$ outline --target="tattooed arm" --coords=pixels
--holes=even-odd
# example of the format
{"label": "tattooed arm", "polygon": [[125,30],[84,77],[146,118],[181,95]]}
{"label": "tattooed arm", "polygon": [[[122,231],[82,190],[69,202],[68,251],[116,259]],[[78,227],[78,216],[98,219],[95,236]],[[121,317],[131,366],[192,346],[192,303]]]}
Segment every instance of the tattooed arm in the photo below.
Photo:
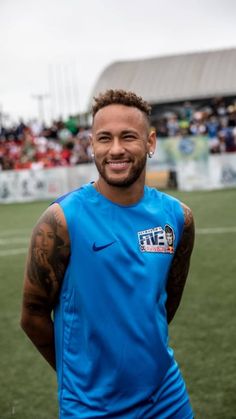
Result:
{"label": "tattooed arm", "polygon": [[172,320],[175,314],[180,303],[183,291],[189,270],[191,253],[192,253],[194,242],[194,222],[192,213],[190,209],[186,206],[182,204],[184,211],[185,219],[183,233],[179,244],[174,257],[170,270],[167,285],[167,303],[166,301],[167,316],[168,324]]}
{"label": "tattooed arm", "polygon": [[54,335],[53,322],[51,316],[52,311],[56,304],[64,274],[68,263],[70,250],[68,233],[65,219],[62,211],[58,204],[52,204],[41,217],[35,227],[32,234],[25,270],[23,292],[23,297],[21,319],[21,326],[25,332],[32,341],[39,351],[55,370],[55,358]]}

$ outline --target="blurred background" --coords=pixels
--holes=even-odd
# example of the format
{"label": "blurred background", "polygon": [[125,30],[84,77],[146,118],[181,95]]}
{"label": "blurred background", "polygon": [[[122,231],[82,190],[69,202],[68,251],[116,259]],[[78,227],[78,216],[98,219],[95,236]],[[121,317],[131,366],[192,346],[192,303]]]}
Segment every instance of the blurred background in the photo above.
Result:
{"label": "blurred background", "polygon": [[72,0],[0,0],[0,7],[0,291],[0,380],[2,387],[0,398],[0,418],[52,419],[57,417],[56,387],[55,375],[40,357],[19,328],[19,318],[23,272],[30,232],[37,219],[53,198],[96,178],[96,170],[92,160],[89,141],[92,97],[109,88],[123,88],[141,94],[152,106],[151,122],[158,136],[157,150],[152,160],[148,161],[146,184],[165,190],[181,199],[193,209],[196,221],[196,243],[188,282],[182,304],[170,329],[170,339],[185,377],[197,418],[235,418],[236,405],[235,390],[235,316],[236,224],[235,220],[236,194],[236,2],[232,0],[145,0],[82,1]]}

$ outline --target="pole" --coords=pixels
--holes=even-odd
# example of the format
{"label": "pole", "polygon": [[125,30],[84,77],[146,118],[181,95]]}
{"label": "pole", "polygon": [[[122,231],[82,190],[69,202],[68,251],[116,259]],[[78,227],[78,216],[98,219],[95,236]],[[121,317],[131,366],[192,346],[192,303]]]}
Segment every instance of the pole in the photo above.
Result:
{"label": "pole", "polygon": [[47,94],[34,94],[36,95],[32,95],[32,98],[37,100],[38,104],[38,116],[40,121],[44,123],[44,100],[50,96]]}

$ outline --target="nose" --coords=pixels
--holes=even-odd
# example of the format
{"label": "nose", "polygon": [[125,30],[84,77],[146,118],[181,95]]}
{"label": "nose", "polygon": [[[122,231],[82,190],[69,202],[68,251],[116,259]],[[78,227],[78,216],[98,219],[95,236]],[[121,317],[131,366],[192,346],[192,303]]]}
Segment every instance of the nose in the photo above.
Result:
{"label": "nose", "polygon": [[43,234],[42,241],[42,245],[43,247],[47,246],[47,241],[48,241],[46,236],[44,235]]}
{"label": "nose", "polygon": [[122,143],[119,138],[117,138],[115,137],[112,142],[111,145],[111,146],[109,151],[112,156],[114,155],[115,156],[124,154],[125,151]]}

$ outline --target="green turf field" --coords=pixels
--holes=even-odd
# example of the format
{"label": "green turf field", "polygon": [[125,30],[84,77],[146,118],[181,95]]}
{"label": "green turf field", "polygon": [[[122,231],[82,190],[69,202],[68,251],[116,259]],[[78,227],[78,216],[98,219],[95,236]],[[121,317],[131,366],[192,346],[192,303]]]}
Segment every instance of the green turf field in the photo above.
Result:
{"label": "green turf field", "polygon": [[[236,189],[211,192],[173,193],[191,207],[195,215],[197,232],[194,253],[192,259],[191,269],[181,306],[170,328],[171,343],[175,350],[176,357],[180,365],[188,387],[196,417],[200,419],[236,419],[236,305],[235,301],[236,283]],[[47,206],[46,202],[0,206],[0,311],[0,381],[1,385],[0,400],[0,418],[33,419],[57,419],[56,383],[55,374],[32,346],[19,327],[19,319],[24,261],[30,231],[39,215]]]}

